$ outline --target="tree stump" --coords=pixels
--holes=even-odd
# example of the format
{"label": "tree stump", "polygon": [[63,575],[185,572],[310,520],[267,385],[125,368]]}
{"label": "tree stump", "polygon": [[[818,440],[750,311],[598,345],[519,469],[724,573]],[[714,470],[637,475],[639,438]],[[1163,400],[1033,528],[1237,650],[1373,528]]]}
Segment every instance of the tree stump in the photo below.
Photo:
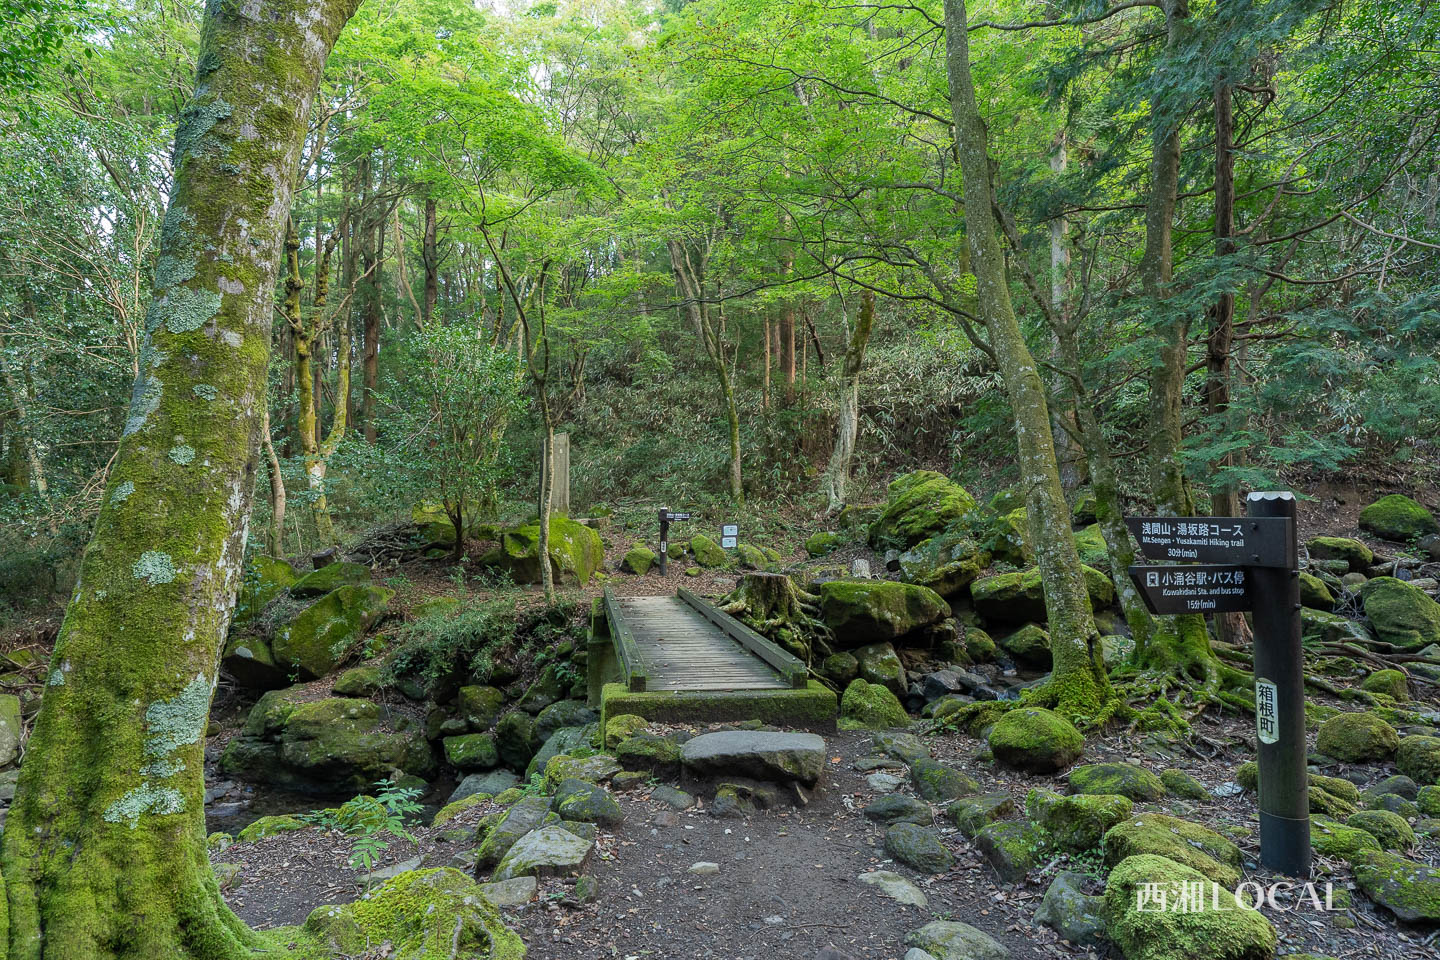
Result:
{"label": "tree stump", "polygon": [[832,651],[828,642],[831,635],[828,628],[819,617],[819,598],[800,589],[790,577],[784,574],[761,572],[749,572],[742,575],[734,591],[720,601],[720,609],[742,620],[759,632],[784,646],[811,664],[815,655],[828,656]]}

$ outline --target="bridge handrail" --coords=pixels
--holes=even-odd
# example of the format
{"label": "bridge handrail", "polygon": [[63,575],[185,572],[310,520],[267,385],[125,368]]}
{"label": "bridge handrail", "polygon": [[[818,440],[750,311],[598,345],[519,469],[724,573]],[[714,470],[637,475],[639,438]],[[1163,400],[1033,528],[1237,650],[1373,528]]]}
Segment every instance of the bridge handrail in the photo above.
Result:
{"label": "bridge handrail", "polygon": [[803,662],[743,623],[683,587],[677,590],[678,597],[695,609],[724,632],[778,672],[793,689],[805,688],[808,677],[808,669]]}
{"label": "bridge handrail", "polygon": [[627,687],[630,692],[642,692],[646,690],[647,677],[644,662],[639,651],[639,647],[611,589],[607,586],[604,590],[604,602],[613,644],[618,655]]}

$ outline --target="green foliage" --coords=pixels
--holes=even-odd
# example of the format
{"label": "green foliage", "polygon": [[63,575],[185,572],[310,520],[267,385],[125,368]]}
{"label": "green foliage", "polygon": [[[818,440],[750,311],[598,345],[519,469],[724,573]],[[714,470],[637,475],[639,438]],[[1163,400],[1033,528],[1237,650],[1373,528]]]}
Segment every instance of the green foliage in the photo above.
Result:
{"label": "green foliage", "polygon": [[388,847],[390,837],[414,841],[406,826],[414,821],[424,806],[417,801],[423,791],[414,787],[402,787],[397,781],[383,780],[376,783],[376,796],[357,796],[338,807],[303,815],[297,818],[324,829],[339,831],[352,837],[350,863],[355,869],[372,870],[381,853]]}

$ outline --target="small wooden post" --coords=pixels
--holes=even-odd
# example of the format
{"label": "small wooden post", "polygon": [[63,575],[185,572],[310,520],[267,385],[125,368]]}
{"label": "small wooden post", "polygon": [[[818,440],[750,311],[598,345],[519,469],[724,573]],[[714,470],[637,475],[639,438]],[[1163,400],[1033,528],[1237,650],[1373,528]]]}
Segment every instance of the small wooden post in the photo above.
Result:
{"label": "small wooden post", "polygon": [[568,433],[558,433],[554,435],[551,462],[553,474],[553,484],[551,498],[552,513],[569,516],[570,510],[570,453]]}

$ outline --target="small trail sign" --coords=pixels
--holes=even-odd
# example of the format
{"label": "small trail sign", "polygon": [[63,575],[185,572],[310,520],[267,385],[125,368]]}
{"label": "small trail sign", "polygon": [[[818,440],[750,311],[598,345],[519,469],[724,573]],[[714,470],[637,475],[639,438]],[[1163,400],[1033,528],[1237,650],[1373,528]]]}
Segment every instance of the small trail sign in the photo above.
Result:
{"label": "small trail sign", "polygon": [[1248,611],[1254,608],[1248,589],[1248,579],[1245,568],[1231,565],[1143,566],[1138,565],[1129,568],[1129,574],[1151,612],[1160,615],[1197,614]]}
{"label": "small trail sign", "polygon": [[1290,568],[1296,564],[1290,519],[1282,517],[1251,518],[1239,517],[1193,517],[1189,518],[1135,517],[1125,521],[1145,557],[1157,560],[1239,564]]}
{"label": "small trail sign", "polygon": [[661,576],[665,576],[667,572],[668,550],[669,545],[668,538],[669,523],[673,521],[687,521],[691,519],[691,512],[671,512],[668,507],[663,507],[658,510],[659,534],[658,569]]}
{"label": "small trail sign", "polygon": [[725,549],[736,549],[738,541],[738,524],[723,524],[721,530],[721,546]]}

